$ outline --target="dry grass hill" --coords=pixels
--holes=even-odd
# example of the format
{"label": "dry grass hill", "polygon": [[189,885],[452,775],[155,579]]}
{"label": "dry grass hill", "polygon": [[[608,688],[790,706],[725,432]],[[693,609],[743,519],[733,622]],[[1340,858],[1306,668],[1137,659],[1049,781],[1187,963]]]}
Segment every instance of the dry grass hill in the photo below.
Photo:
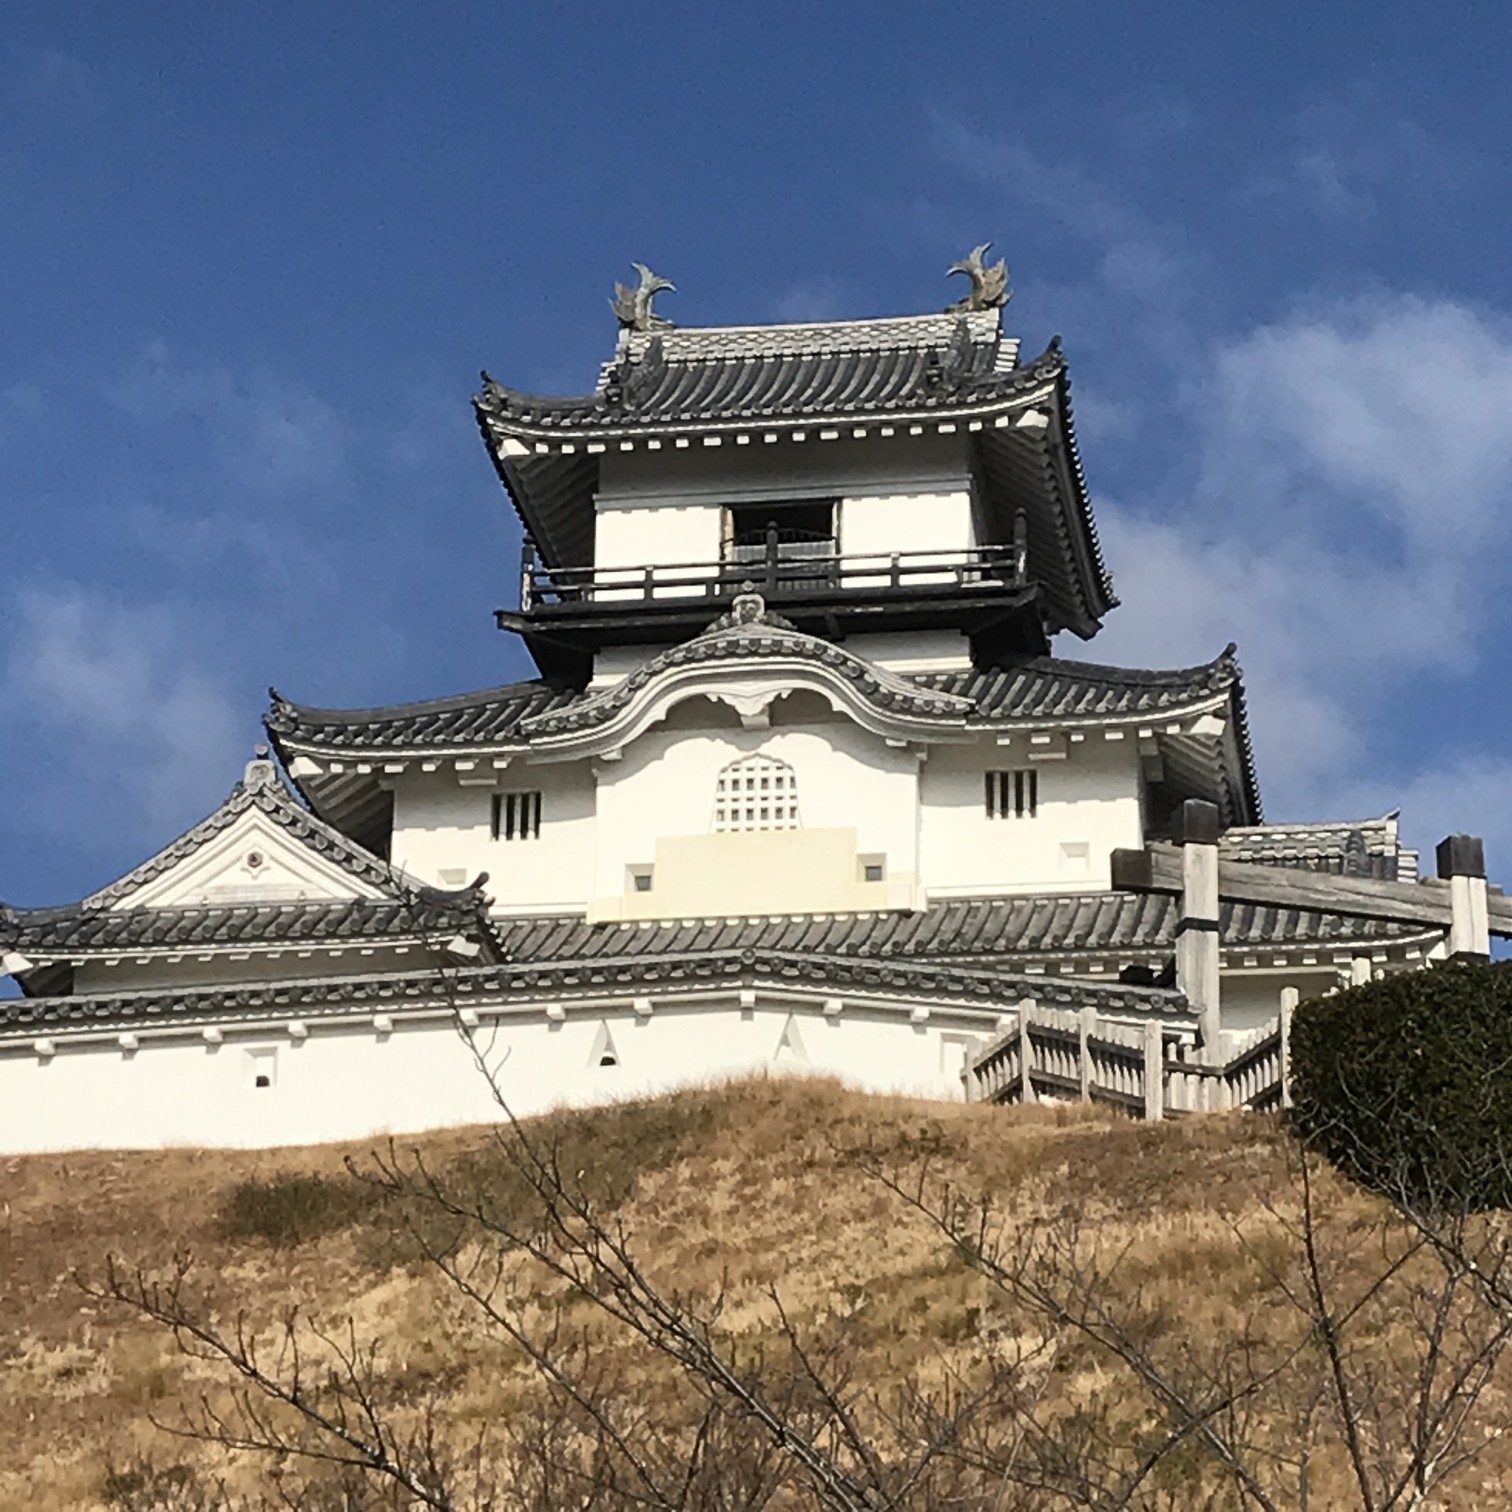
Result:
{"label": "dry grass hill", "polygon": [[[1001,1110],[864,1096],[818,1080],[754,1080],[596,1112],[558,1114],[530,1126],[614,1210],[655,1281],[698,1300],[724,1295],[718,1331],[753,1372],[792,1363],[772,1293],[864,1429],[895,1452],[932,1409],[998,1370],[1008,1384],[993,1410],[960,1436],[995,1489],[990,1497],[916,1488],[902,1506],[1077,1506],[1049,1481],[1083,1455],[1086,1506],[1102,1506],[1094,1481],[1120,1473],[1177,1421],[1174,1410],[1083,1328],[990,1281],[877,1174],[880,1168],[965,1196],[958,1215],[989,1199],[1005,1263],[1028,1265],[1030,1282],[1084,1310],[1074,1284],[1096,1269],[1099,1299],[1136,1349],[1190,1393],[1252,1379],[1211,1421],[1249,1453],[1278,1508],[1360,1506],[1315,1329],[1289,1295],[1308,1274],[1295,1153],[1273,1120],[1234,1114],[1147,1127],[1076,1109]],[[109,1254],[158,1270],[191,1253],[191,1281],[223,1322],[245,1307],[257,1329],[296,1306],[378,1342],[376,1390],[412,1423],[431,1407],[449,1444],[499,1433],[515,1447],[549,1438],[549,1401],[517,1345],[488,1332],[434,1268],[418,1263],[408,1216],[347,1173],[345,1159],[369,1160],[372,1144],[248,1153],[181,1149],[0,1159],[0,1507],[44,1511],[195,1507],[186,1489],[202,1470],[240,1495],[266,1485],[267,1460],[175,1439],[154,1426],[203,1396],[225,1402],[225,1368],[185,1356],[165,1329],[82,1291],[77,1276],[99,1281]],[[1388,1274],[1403,1241],[1381,1205],[1323,1174],[1318,1189],[1317,1262],[1346,1306],[1367,1453],[1399,1454],[1421,1382],[1421,1314],[1432,1307],[1433,1270],[1415,1259]],[[561,1324],[560,1348],[585,1336],[592,1368],[617,1401],[632,1397],[665,1427],[701,1400],[670,1363],[612,1329],[591,1297],[536,1273],[526,1324]],[[1498,1437],[1512,1394],[1503,1355],[1459,1439],[1478,1453],[1431,1502],[1378,1500],[1387,1506],[1512,1507],[1512,1447]],[[1200,1434],[1188,1433],[1125,1504],[1132,1507],[1240,1506],[1233,1476],[1216,1471]],[[435,1171],[478,1170],[488,1133],[474,1128],[407,1140]],[[1482,1323],[1451,1296],[1439,1333],[1469,1339]],[[811,1506],[777,1491],[768,1506]],[[495,1200],[520,1201],[505,1181]]]}

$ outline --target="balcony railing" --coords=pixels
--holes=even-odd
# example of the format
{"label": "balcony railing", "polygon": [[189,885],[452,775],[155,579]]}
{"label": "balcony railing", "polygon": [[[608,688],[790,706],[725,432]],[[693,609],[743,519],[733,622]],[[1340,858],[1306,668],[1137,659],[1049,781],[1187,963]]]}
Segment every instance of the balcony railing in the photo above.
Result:
{"label": "balcony railing", "polygon": [[533,544],[527,539],[522,556],[520,603],[524,613],[580,610],[599,605],[671,605],[679,601],[723,601],[733,597],[748,585],[771,600],[808,596],[829,597],[838,592],[888,591],[899,596],[913,589],[1015,589],[1027,584],[1023,544],[940,551],[839,554],[831,543],[785,542],[770,537],[764,547],[739,546],[732,549],[732,558],[718,562],[637,567],[550,567],[539,561]]}

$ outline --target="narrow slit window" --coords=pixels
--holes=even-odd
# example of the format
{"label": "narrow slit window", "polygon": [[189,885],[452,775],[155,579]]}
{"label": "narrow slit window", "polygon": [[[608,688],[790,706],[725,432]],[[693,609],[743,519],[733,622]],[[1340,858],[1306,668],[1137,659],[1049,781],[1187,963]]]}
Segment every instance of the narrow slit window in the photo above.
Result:
{"label": "narrow slit window", "polygon": [[1037,783],[1038,771],[1032,769],[990,770],[985,773],[985,814],[990,819],[1031,818],[1037,815],[1038,795]]}
{"label": "narrow slit window", "polygon": [[538,791],[515,791],[495,794],[492,799],[491,835],[494,840],[522,840],[539,838],[542,812],[542,794]]}

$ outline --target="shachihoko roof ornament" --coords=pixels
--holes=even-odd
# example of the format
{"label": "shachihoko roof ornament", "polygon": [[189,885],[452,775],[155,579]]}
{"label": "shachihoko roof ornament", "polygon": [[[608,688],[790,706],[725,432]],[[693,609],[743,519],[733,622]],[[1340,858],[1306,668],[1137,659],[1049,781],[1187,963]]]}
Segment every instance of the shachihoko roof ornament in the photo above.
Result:
{"label": "shachihoko roof ornament", "polygon": [[971,280],[971,290],[964,298],[946,307],[946,313],[963,313],[1005,307],[1011,296],[1008,290],[1008,272],[1005,260],[1001,259],[989,266],[984,263],[985,255],[993,244],[989,242],[975,247],[968,256],[953,263],[947,271],[947,276],[963,273]]}
{"label": "shachihoko roof ornament", "polygon": [[620,283],[615,283],[615,298],[610,302],[622,327],[639,332],[671,328],[672,322],[656,314],[652,307],[653,297],[661,291],[676,292],[675,286],[671,281],[656,274],[646,264],[631,262],[639,277],[639,285],[633,290]]}

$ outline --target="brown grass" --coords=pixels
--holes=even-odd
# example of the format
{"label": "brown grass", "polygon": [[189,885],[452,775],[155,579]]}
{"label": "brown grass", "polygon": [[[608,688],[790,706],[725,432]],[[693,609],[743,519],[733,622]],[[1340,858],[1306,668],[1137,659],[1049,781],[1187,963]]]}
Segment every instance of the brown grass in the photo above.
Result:
{"label": "brown grass", "polygon": [[[1292,1327],[1264,1294],[1263,1258],[1285,1263],[1287,1244],[1266,1204],[1290,1212],[1296,1200],[1282,1135],[1269,1119],[1230,1115],[1148,1127],[1077,1109],[1000,1110],[866,1096],[820,1081],[759,1079],[596,1112],[556,1114],[534,1125],[608,1202],[628,1193],[622,1212],[653,1275],[684,1293],[727,1292],[726,1325],[760,1339],[775,1323],[764,1289],[775,1285],[793,1316],[817,1331],[842,1318],[885,1372],[930,1374],[1027,1325],[881,1184],[857,1171],[854,1152],[915,1169],[921,1161],[964,1191],[987,1193],[1011,1220],[1073,1206],[1097,1223],[1100,1237],[1125,1251],[1120,1278],[1215,1346],[1259,1317]],[[107,1471],[146,1450],[158,1463],[213,1462],[206,1451],[167,1438],[147,1422],[217,1383],[210,1366],[184,1359],[160,1331],[82,1296],[74,1272],[99,1276],[107,1254],[155,1268],[187,1250],[207,1291],[227,1309],[245,1305],[264,1318],[295,1303],[383,1340],[385,1375],[395,1399],[439,1398],[455,1421],[479,1425],[526,1399],[533,1387],[511,1349],[482,1336],[431,1272],[417,1265],[390,1213],[348,1174],[345,1161],[367,1159],[372,1143],[295,1150],[94,1152],[0,1160],[0,1416],[8,1452],[0,1460],[0,1504],[42,1512],[103,1508]],[[528,1201],[490,1161],[487,1131],[471,1128],[405,1140],[434,1168],[466,1172],[510,1201]],[[1381,1218],[1371,1200],[1332,1182],[1325,1191],[1329,1244],[1359,1245]],[[1512,1456],[1498,1444],[1474,1470],[1457,1508],[1512,1506]],[[1068,1351],[1059,1389],[1066,1401],[1093,1402],[1112,1378],[1090,1353]],[[655,1365],[640,1361],[645,1391],[658,1391]],[[232,1475],[246,1485],[257,1467],[242,1463]]]}

